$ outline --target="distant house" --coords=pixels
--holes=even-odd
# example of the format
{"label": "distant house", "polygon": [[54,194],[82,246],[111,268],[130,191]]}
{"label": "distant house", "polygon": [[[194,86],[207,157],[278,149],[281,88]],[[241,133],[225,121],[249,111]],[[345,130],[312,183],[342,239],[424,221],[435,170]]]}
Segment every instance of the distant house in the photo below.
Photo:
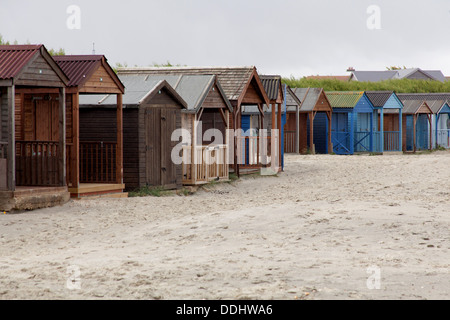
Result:
{"label": "distant house", "polygon": [[393,70],[375,71],[352,71],[350,77],[350,81],[371,82],[375,82],[387,80],[400,79],[408,79],[427,80],[431,80],[443,82],[447,81],[446,77],[443,74],[440,70],[423,70],[419,68],[410,68],[406,69]]}

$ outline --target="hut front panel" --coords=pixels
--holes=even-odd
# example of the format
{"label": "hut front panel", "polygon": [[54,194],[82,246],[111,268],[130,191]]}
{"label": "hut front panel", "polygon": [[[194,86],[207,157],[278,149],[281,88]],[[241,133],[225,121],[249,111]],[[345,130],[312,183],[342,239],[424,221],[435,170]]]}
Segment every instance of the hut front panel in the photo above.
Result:
{"label": "hut front panel", "polygon": [[106,93],[120,93],[119,89],[111,76],[104,67],[100,65],[97,69],[87,81],[81,89],[80,92],[87,92],[91,93],[95,92]]}
{"label": "hut front panel", "polygon": [[206,109],[211,108],[220,108],[227,109],[227,106],[222,97],[216,84],[209,92],[202,105],[202,107]]}
{"label": "hut front panel", "polygon": [[[293,153],[296,151],[295,144],[296,138],[295,140],[296,128],[296,113],[294,112],[288,112],[286,115],[286,123],[284,127],[284,152],[289,153]],[[270,122],[269,125],[268,123],[270,129],[271,127],[271,118],[269,115],[267,122],[265,123]]]}
{"label": "hut front panel", "polygon": [[[314,118],[313,125],[313,140],[315,153],[322,154],[328,154],[328,120],[327,116],[325,112],[318,112]],[[310,131],[310,122],[308,118],[307,125],[307,131],[308,135],[307,139],[309,150],[312,147],[309,145],[310,139],[309,135]]]}
{"label": "hut front panel", "polygon": [[79,113],[79,124],[80,180],[81,183],[116,183],[116,161],[117,139],[117,113],[115,108],[108,109],[106,108],[80,108]]}
{"label": "hut front panel", "polygon": [[0,141],[3,142],[8,142],[8,107],[7,96],[7,92],[6,88],[2,87],[0,87]]}
{"label": "hut front panel", "polygon": [[140,179],[139,173],[140,173],[139,141],[138,137],[139,133],[138,127],[139,119],[139,110],[136,108],[125,108],[123,111],[123,171],[124,169],[123,180],[127,191],[136,189],[140,187],[139,183]]}
{"label": "hut front panel", "polygon": [[247,104],[253,104],[264,103],[264,99],[263,99],[259,88],[255,82],[257,82],[253,79],[248,87],[246,92],[242,101],[242,103]]}
{"label": "hut front panel", "polygon": [[[200,120],[202,125],[201,132],[199,127],[198,130],[198,137],[197,141],[204,145],[208,145],[212,143],[217,144],[225,144],[226,130],[226,125],[223,120],[222,117],[217,110],[205,109],[201,116]],[[215,141],[214,137],[210,139],[205,139],[205,133],[211,129],[215,129],[219,131],[216,133],[221,135],[221,140]]]}
{"label": "hut front panel", "polygon": [[19,76],[14,85],[34,86],[47,87],[63,87],[64,85],[57,74],[44,58],[40,55],[38,55],[31,64],[25,67]]}
{"label": "hut front panel", "polygon": [[300,113],[299,116],[299,129],[300,127],[299,136],[299,149],[300,153],[305,154],[308,152],[308,132],[307,128],[308,118],[308,114],[306,113]]}

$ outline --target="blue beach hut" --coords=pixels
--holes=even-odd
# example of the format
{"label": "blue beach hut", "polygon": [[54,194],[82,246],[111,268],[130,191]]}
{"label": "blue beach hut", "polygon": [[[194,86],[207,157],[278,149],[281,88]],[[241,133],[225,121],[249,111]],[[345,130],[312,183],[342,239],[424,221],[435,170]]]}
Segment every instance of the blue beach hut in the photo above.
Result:
{"label": "blue beach hut", "polygon": [[[402,151],[402,113],[403,105],[397,95],[392,91],[367,91],[365,92],[374,107],[374,152],[380,153],[389,152]],[[385,117],[385,111],[392,111],[389,115]]]}
{"label": "blue beach hut", "polygon": [[333,110],[332,119],[332,126],[331,139],[333,146],[333,152],[337,154],[344,155],[354,154],[356,152],[373,152],[374,148],[374,143],[373,139],[374,135],[373,119],[374,111],[374,107],[364,92],[325,92]]}

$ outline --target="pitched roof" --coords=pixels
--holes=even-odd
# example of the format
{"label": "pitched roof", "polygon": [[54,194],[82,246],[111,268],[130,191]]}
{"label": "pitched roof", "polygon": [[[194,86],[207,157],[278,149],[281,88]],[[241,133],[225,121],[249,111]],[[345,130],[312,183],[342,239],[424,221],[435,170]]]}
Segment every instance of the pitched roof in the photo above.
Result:
{"label": "pitched roof", "polygon": [[345,92],[331,91],[327,91],[326,94],[332,108],[354,108],[358,102],[364,94],[364,92],[357,92],[351,91]]}
{"label": "pitched roof", "polygon": [[[260,78],[264,88],[270,100],[277,100],[279,94],[279,90],[280,90],[282,85],[281,80],[281,76],[277,75],[260,75]],[[281,95],[283,96],[284,94],[283,90],[280,91],[282,91]]]}
{"label": "pitched roof", "polygon": [[351,79],[354,79],[361,82],[376,82],[391,79],[397,75],[397,71],[393,70],[392,71],[388,70],[384,70],[386,71],[353,71],[352,74]]}
{"label": "pitched roof", "polygon": [[405,114],[414,114],[418,112],[420,108],[424,105],[429,109],[429,113],[432,113],[431,109],[430,109],[428,103],[423,100],[402,100],[403,105],[404,105],[402,113]]}
{"label": "pitched roof", "polygon": [[297,111],[295,109],[301,105],[301,101],[289,86],[287,86],[286,95],[285,102],[286,100],[286,106],[287,112]]}
{"label": "pitched roof", "polygon": [[301,112],[306,112],[313,111],[323,90],[322,88],[294,88],[293,91],[299,99],[301,101],[302,101],[300,109]]}
{"label": "pitched roof", "polygon": [[[125,74],[119,76],[120,80],[124,83],[127,89],[123,97],[123,106],[138,106],[153,88],[163,80],[186,102],[186,110],[196,112],[202,105],[213,85],[216,84],[220,91],[228,108],[231,112],[231,106],[214,75],[157,75],[135,74]],[[115,97],[108,95],[82,95],[80,98],[80,105],[115,105],[116,101]]]}
{"label": "pitched roof", "polygon": [[81,87],[90,77],[97,69],[101,65],[104,67],[118,87],[124,92],[124,87],[117,76],[109,65],[105,56],[103,55],[64,55],[62,56],[55,56],[54,59],[70,79],[68,86],[75,87]]}
{"label": "pitched roof", "polygon": [[390,98],[394,92],[392,91],[365,91],[366,95],[374,107],[383,107]]}
{"label": "pitched roof", "polygon": [[450,101],[450,93],[399,93],[398,96],[402,101],[414,100],[421,101],[426,101],[428,105],[434,113],[438,113],[447,101]]}
{"label": "pitched roof", "polygon": [[24,67],[33,60],[34,56],[38,54],[45,60],[59,78],[64,85],[67,85],[68,79],[66,75],[50,55],[44,45],[39,44],[37,45],[0,45],[0,79],[13,79],[19,75]]}
{"label": "pitched roof", "polygon": [[14,78],[39,50],[41,49],[42,45],[0,45],[0,79],[9,79]]}
{"label": "pitched roof", "polygon": [[[180,74],[217,75],[219,81],[225,93],[229,100],[238,100],[256,70],[257,69],[253,66],[248,67],[176,67],[162,68],[156,67],[118,68],[118,75],[131,74]],[[267,96],[265,92],[263,94]]]}
{"label": "pitched roof", "polygon": [[391,70],[373,71],[352,71],[351,79],[363,82],[367,81],[370,82],[375,82],[393,79],[406,79],[418,72],[422,73],[427,79],[434,80],[444,82],[447,80],[440,70],[423,70],[419,68],[408,68],[406,69]]}

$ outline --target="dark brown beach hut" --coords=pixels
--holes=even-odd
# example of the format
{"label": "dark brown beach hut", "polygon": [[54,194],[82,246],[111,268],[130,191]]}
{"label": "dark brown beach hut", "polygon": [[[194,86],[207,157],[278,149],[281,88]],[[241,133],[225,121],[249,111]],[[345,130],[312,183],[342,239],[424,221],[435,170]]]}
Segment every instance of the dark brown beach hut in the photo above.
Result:
{"label": "dark brown beach hut", "polygon": [[[67,174],[67,183],[72,197],[77,198],[88,196],[95,196],[122,197],[128,195],[124,192],[123,175],[122,96],[124,92],[124,86],[119,79],[103,55],[67,55],[54,57],[56,62],[70,79],[66,91],[66,99],[67,111],[66,118]],[[93,112],[80,113],[79,106],[80,96],[90,94],[107,94],[116,96],[115,113],[108,113],[108,116]]]}
{"label": "dark brown beach hut", "polygon": [[65,173],[66,160],[65,147],[65,87],[68,82],[68,78],[52,58],[43,45],[1,45],[0,50],[0,201],[0,210],[14,210],[33,209],[61,204],[69,199]]}

